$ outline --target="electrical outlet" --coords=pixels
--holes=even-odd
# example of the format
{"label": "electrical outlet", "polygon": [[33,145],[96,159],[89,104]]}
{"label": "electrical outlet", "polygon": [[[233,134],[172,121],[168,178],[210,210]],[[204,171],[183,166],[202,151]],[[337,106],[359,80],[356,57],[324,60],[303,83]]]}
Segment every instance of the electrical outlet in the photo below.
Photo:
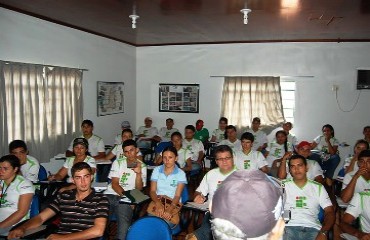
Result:
{"label": "electrical outlet", "polygon": [[332,91],[338,91],[339,87],[338,85],[334,84],[332,86]]}

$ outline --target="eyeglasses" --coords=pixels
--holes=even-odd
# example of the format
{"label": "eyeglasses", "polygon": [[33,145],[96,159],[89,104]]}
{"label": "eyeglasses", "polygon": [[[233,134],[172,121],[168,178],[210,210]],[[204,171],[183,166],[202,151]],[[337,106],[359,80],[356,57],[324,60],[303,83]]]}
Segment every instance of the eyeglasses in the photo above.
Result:
{"label": "eyeglasses", "polygon": [[216,161],[227,161],[233,159],[233,157],[227,157],[223,158],[216,158]]}

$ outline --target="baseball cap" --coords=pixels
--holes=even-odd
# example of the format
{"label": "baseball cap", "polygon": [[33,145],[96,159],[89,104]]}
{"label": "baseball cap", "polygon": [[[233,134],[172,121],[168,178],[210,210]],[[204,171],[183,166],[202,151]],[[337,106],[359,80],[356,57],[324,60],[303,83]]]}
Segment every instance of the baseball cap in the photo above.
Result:
{"label": "baseball cap", "polygon": [[122,121],[121,126],[123,128],[130,128],[130,124],[129,121]]}
{"label": "baseball cap", "polygon": [[310,146],[311,148],[311,144],[309,142],[305,141],[301,141],[297,146],[296,148],[298,148],[296,149],[302,148],[306,146]]}
{"label": "baseball cap", "polygon": [[88,148],[88,144],[89,145],[87,140],[84,138],[75,138],[73,142],[73,147],[74,147],[79,144],[83,145],[87,148]]}
{"label": "baseball cap", "polygon": [[212,212],[213,218],[228,220],[241,230],[248,238],[253,238],[262,236],[270,232],[275,226],[283,211],[283,193],[278,183],[259,170],[238,170],[231,174],[220,186],[216,191],[212,201]]}

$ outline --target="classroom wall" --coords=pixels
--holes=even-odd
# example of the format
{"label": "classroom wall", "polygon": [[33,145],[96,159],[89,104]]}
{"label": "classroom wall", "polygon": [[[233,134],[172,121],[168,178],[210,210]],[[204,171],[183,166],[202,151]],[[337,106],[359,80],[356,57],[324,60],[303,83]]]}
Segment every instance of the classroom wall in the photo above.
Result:
{"label": "classroom wall", "polygon": [[[220,105],[223,82],[223,77],[212,77],[210,76],[314,76],[307,78],[297,78],[295,121],[293,131],[297,136],[299,140],[311,140],[320,134],[322,125],[329,123],[335,128],[336,137],[352,145],[357,139],[362,138],[362,128],[366,125],[370,125],[370,115],[368,105],[370,101],[370,90],[355,91],[356,67],[370,67],[370,43],[257,43],[252,44],[196,45],[181,46],[141,47],[137,49],[137,91],[136,100],[137,104],[136,121],[137,125],[143,124],[144,116],[153,116],[154,125],[160,127],[164,126],[166,117],[172,117],[175,121],[175,126],[182,130],[186,124],[194,124],[197,119],[203,119],[207,128],[211,131],[216,128],[220,114]],[[200,84],[200,114],[180,113],[176,114],[159,112],[158,83]],[[352,112],[342,112],[337,105],[335,93],[331,90],[333,84],[339,85],[338,101],[343,110],[350,110],[355,103],[360,93],[359,101]]]}
{"label": "classroom wall", "polygon": [[[135,57],[136,51],[134,47],[77,30],[51,23],[32,17],[1,8],[0,9],[0,59],[3,60],[32,63],[36,63],[88,69],[83,75],[83,91],[84,111],[83,115],[85,119],[90,119],[94,122],[95,126],[94,132],[105,140],[105,143],[113,143],[114,137],[120,130],[120,124],[122,120],[129,120],[135,127],[136,101],[135,103],[136,95],[136,62]],[[107,116],[97,117],[97,81],[125,82],[125,113]]]}

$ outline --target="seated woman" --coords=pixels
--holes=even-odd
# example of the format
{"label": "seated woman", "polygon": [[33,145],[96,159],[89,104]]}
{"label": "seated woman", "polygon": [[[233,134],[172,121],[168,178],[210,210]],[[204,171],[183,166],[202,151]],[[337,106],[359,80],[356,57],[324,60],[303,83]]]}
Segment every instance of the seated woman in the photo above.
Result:
{"label": "seated woman", "polygon": [[285,131],[281,130],[276,132],[275,136],[276,140],[271,142],[267,145],[265,156],[268,164],[269,170],[272,176],[276,177],[277,175],[278,169],[283,158],[292,155],[293,149],[292,145],[287,139],[287,134]]}
{"label": "seated woman", "polygon": [[1,190],[0,203],[0,236],[6,236],[11,228],[18,223],[29,218],[29,213],[30,207],[34,193],[33,184],[22,176],[18,174],[21,168],[20,161],[16,156],[12,155],[7,155],[0,158],[0,186]]}
{"label": "seated woman", "polygon": [[[95,159],[90,156],[89,157],[88,148],[88,141],[84,138],[75,138],[73,144],[73,152],[75,156],[69,157],[66,160],[63,166],[56,174],[52,175],[51,174],[48,178],[49,181],[57,180],[55,181],[62,181],[68,176],[67,182],[72,183],[72,179],[71,168],[78,162],[85,162],[89,164],[92,168],[93,170],[93,174],[95,173],[96,169]],[[70,190],[75,188],[74,184],[71,184],[70,186],[62,188],[60,191]]]}
{"label": "seated woman", "polygon": [[[172,145],[176,148],[178,156],[177,163],[178,166],[184,171],[191,171],[192,167],[191,159],[192,155],[191,151],[182,147],[182,136],[180,132],[175,132],[171,134],[171,139]],[[163,162],[162,154],[160,154],[156,160],[155,162],[157,166],[158,165],[162,164]]]}
{"label": "seated woman", "polygon": [[357,163],[358,159],[358,155],[364,150],[368,150],[369,148],[369,143],[366,141],[362,139],[361,139],[357,141],[354,147],[354,155],[345,159],[344,167],[344,171],[345,173],[346,174],[353,171],[357,171],[359,168]]}
{"label": "seated woman", "polygon": [[[181,195],[184,188],[187,183],[186,176],[184,172],[178,166],[177,168],[176,162],[178,158],[178,154],[175,147],[170,146],[164,149],[162,153],[163,165],[156,167],[153,171],[151,177],[150,196],[152,200],[156,203],[156,208],[155,215],[162,218],[167,221],[172,228],[175,225],[169,222],[172,216],[171,212],[174,208],[180,201]],[[166,196],[172,199],[172,203],[169,208],[165,209],[160,200],[160,196]]]}
{"label": "seated woman", "polygon": [[212,133],[212,136],[210,142],[220,142],[225,139],[225,130],[227,126],[228,122],[228,119],[224,117],[221,117],[219,120],[219,128],[214,130]]}
{"label": "seated woman", "polygon": [[338,150],[339,142],[334,136],[334,128],[329,124],[327,124],[322,127],[323,134],[318,136],[314,140],[311,144],[311,149],[315,149],[320,151],[320,154],[313,153],[309,158],[318,161],[320,165],[324,171],[324,174],[326,178],[326,182],[329,186],[331,185],[335,170],[339,163],[340,159]]}

